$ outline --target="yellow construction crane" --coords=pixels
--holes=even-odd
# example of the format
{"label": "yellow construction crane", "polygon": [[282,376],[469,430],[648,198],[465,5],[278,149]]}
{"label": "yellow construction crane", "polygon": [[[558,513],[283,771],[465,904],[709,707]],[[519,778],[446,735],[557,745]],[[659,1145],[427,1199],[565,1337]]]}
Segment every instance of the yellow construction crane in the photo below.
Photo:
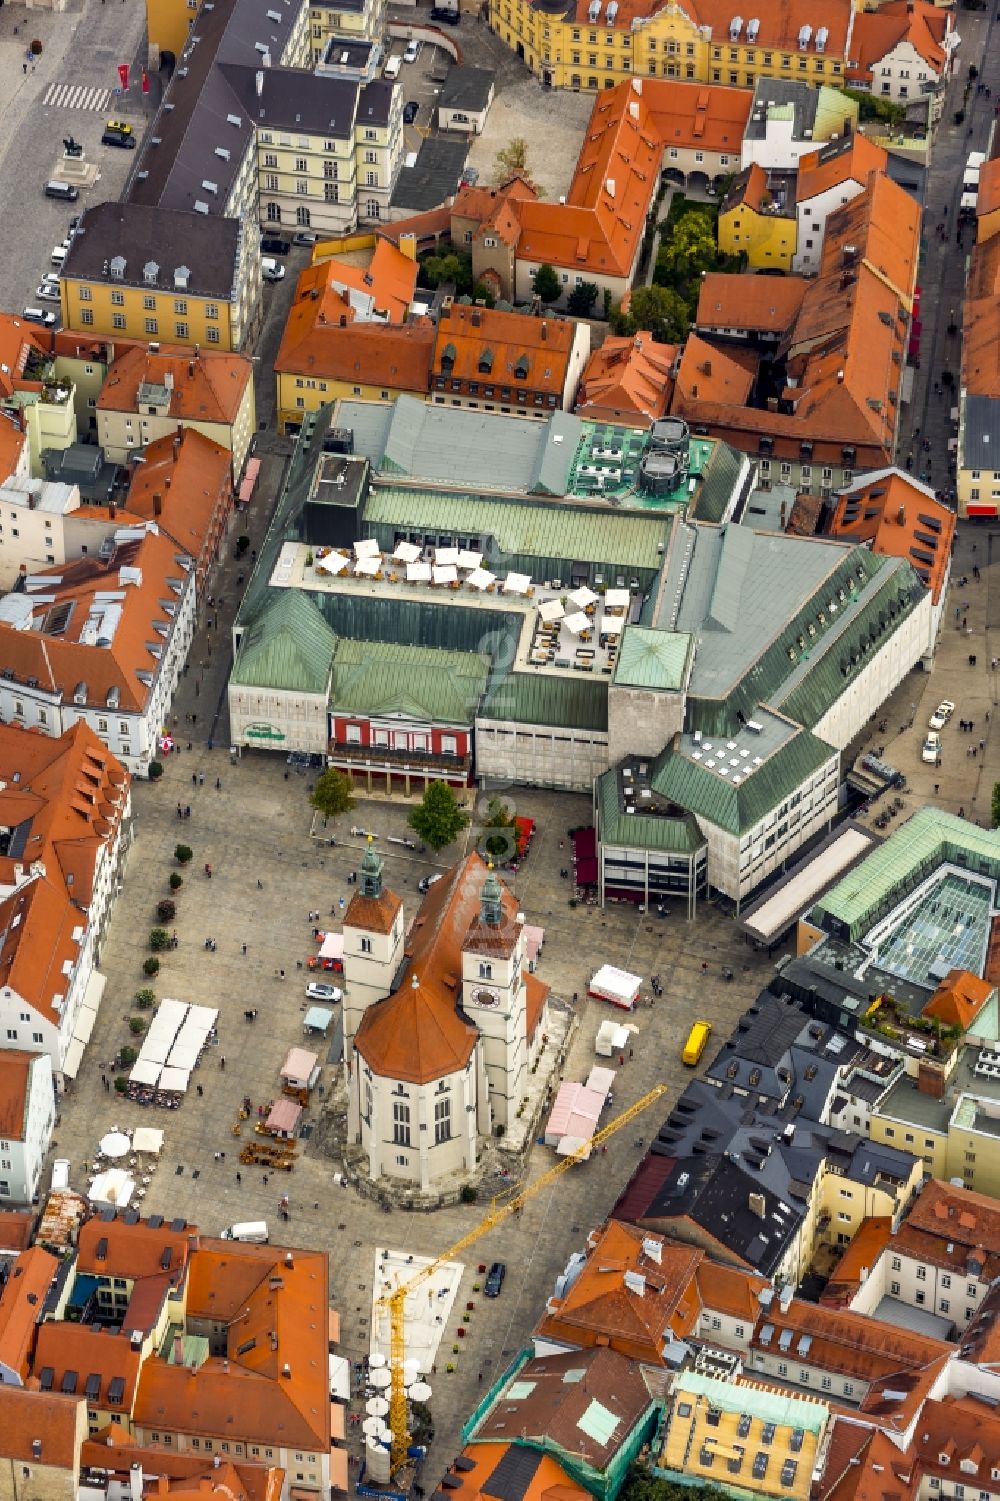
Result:
{"label": "yellow construction crane", "polygon": [[404,1326],[406,1298],[442,1265],[464,1251],[485,1233],[519,1212],[524,1205],[587,1155],[589,1150],[598,1147],[663,1095],[667,1089],[666,1084],[659,1084],[576,1148],[572,1153],[559,1161],[521,1191],[508,1198],[494,1197],[489,1210],[478,1223],[406,1282],[378,1300],[375,1308],[376,1314],[388,1310],[390,1322],[390,1361],[391,1377],[389,1418],[392,1434],[391,1459],[392,1473],[396,1473],[405,1458],[409,1438],[407,1420],[407,1398],[404,1383],[405,1334]]}

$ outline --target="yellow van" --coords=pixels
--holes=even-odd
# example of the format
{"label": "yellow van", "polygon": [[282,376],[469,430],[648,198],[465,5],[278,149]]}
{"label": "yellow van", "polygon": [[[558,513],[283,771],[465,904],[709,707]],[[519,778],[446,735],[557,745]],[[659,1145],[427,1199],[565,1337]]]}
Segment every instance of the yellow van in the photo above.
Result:
{"label": "yellow van", "polygon": [[695,1023],[692,1027],[685,1043],[682,1054],[682,1060],[685,1065],[694,1066],[698,1063],[707,1045],[712,1029],[711,1024],[702,1020]]}

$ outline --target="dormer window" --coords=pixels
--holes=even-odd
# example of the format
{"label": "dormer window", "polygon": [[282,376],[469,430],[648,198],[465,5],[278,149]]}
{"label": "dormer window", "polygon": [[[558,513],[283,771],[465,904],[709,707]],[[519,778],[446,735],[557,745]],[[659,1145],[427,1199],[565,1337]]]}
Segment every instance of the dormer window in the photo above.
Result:
{"label": "dormer window", "polygon": [[449,343],[442,352],[441,359],[441,367],[442,373],[446,375],[450,374],[454,366],[456,355],[456,349],[453,343]]}
{"label": "dormer window", "polygon": [[490,375],[492,371],[494,359],[494,354],[491,348],[484,348],[481,352],[478,363],[478,370],[480,374],[486,375]]}

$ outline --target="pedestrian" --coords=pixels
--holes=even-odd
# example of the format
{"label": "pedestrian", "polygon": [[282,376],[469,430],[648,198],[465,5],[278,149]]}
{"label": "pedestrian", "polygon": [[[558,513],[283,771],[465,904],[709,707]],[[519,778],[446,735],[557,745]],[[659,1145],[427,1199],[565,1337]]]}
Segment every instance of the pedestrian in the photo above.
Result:
{"label": "pedestrian", "polygon": [[235,1177],[237,1185],[241,1185],[242,1181],[241,1173],[237,1170]]}
{"label": "pedestrian", "polygon": [[241,950],[244,957],[247,955],[247,944],[244,940],[241,945]]}
{"label": "pedestrian", "polygon": [[981,738],[979,741],[979,749],[982,751],[985,747],[985,739]]}
{"label": "pedestrian", "polygon": [[279,977],[282,982],[286,978],[284,969],[279,969]]}
{"label": "pedestrian", "polygon": [[258,890],[263,890],[263,884],[260,878],[257,878],[256,886]]}
{"label": "pedestrian", "polygon": [[23,74],[26,75],[28,70],[27,62],[22,62],[22,68]]}
{"label": "pedestrian", "polygon": [[219,1061],[219,1067],[221,1071],[224,1071],[225,1069],[226,1060],[224,1055],[221,1055]]}
{"label": "pedestrian", "polygon": [[217,777],[215,785],[217,790],[221,792],[222,788],[221,778]]}
{"label": "pedestrian", "polygon": [[266,1172],[263,1176],[263,1186],[267,1188],[268,1182],[268,1175]]}
{"label": "pedestrian", "polygon": [[177,815],[178,819],[182,819],[184,815],[183,814],[183,809],[180,803],[178,801],[177,808]]}
{"label": "pedestrian", "polygon": [[936,797],[939,792],[939,783],[935,783],[933,790]]}
{"label": "pedestrian", "polygon": [[197,787],[198,783],[197,773],[193,771],[191,779],[193,787]]}
{"label": "pedestrian", "polygon": [[185,818],[190,820],[191,814],[191,806],[186,804],[185,809]]}
{"label": "pedestrian", "polygon": [[205,780],[205,775],[204,771],[200,771],[198,775],[198,785],[203,787]]}

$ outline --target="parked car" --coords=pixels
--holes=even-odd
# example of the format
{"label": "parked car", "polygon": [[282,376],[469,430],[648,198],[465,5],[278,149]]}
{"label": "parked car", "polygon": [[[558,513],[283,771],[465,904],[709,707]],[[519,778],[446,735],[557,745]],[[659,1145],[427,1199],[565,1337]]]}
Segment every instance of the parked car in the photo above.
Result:
{"label": "parked car", "polygon": [[320,237],[317,231],[300,231],[293,236],[292,244],[299,247],[311,248],[316,244]]}
{"label": "parked car", "polygon": [[60,294],[58,286],[48,282],[44,282],[36,288],[36,297],[43,301],[60,302]]}
{"label": "parked car", "polygon": [[941,753],[941,737],[936,731],[930,731],[923,744],[921,752],[921,758],[922,762],[935,765],[939,762]]}
{"label": "parked car", "polygon": [[263,280],[274,283],[281,281],[285,275],[285,268],[272,258],[264,256],[261,261],[261,271]]}
{"label": "parked car", "polygon": [[270,255],[284,256],[288,254],[290,247],[290,241],[280,236],[266,235],[262,234],[260,243],[262,251]]}
{"label": "parked car", "polygon": [[334,1003],[341,1001],[343,993],[339,988],[323,982],[313,981],[306,986],[306,995],[308,999],[315,1001]]}
{"label": "parked car", "polygon": [[107,144],[126,149],[135,149],[136,139],[132,126],[126,122],[112,119],[107,121],[101,139],[102,144]]}
{"label": "parked car", "polygon": [[415,120],[419,111],[419,102],[410,100],[405,103],[403,110],[403,120],[404,124],[412,124]]}
{"label": "parked car", "polygon": [[459,24],[460,20],[460,13],[458,9],[453,9],[445,7],[440,7],[434,6],[431,11],[431,17],[432,21],[443,22],[454,26]]}
{"label": "parked car", "polygon": [[459,186],[467,186],[471,187],[476,185],[479,179],[480,174],[478,169],[469,165],[462,172],[459,182]]}
{"label": "parked car", "polygon": [[422,43],[418,38],[413,38],[408,43],[403,55],[403,63],[412,63],[417,61],[422,50]]}
{"label": "parked car", "polygon": [[937,707],[929,720],[929,729],[937,731],[942,729],[951,718],[955,710],[955,705],[952,701],[944,700]]}
{"label": "parked car", "polygon": [[491,1298],[499,1297],[501,1291],[506,1272],[506,1266],[504,1262],[496,1261],[490,1267],[484,1285],[484,1296]]}
{"label": "parked car", "polygon": [[47,182],[44,191],[45,196],[63,201],[74,202],[79,199],[79,190],[73,185],[57,180]]}
{"label": "parked car", "polygon": [[60,244],[55,246],[52,251],[50,256],[50,260],[53,264],[61,266],[65,259],[70,246],[70,240],[68,239]]}
{"label": "parked car", "polygon": [[418,890],[422,893],[426,893],[432,885],[443,879],[440,873],[435,873],[428,876],[422,877],[418,883]]}
{"label": "parked car", "polygon": [[54,325],[57,320],[56,315],[50,310],[34,306],[28,306],[23,309],[22,316],[25,321],[50,326]]}

